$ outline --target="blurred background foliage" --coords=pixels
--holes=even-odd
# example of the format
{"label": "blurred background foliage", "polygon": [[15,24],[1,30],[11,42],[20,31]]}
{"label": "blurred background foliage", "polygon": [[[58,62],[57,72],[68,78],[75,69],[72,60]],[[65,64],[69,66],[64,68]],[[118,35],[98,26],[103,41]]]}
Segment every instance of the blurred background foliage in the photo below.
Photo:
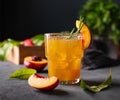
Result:
{"label": "blurred background foliage", "polygon": [[85,17],[86,24],[89,26],[92,32],[94,38],[98,38],[103,37],[111,39],[116,43],[120,43],[120,9],[119,5],[116,4],[118,3],[114,3],[110,0],[87,0],[85,4],[83,6],[79,13],[80,17],[81,15]]}

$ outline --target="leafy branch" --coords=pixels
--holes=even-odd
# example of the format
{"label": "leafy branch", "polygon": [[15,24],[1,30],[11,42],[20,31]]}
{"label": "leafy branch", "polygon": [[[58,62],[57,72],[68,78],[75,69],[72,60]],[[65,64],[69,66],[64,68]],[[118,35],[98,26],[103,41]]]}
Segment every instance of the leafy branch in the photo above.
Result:
{"label": "leafy branch", "polygon": [[87,0],[87,1],[83,6],[82,10],[80,10],[79,15],[82,16],[80,15],[84,16],[87,24],[90,28],[92,32],[94,37],[106,37],[111,39],[116,43],[118,43],[120,40],[120,26],[119,28],[120,24],[120,9],[119,5],[115,3],[110,0]]}

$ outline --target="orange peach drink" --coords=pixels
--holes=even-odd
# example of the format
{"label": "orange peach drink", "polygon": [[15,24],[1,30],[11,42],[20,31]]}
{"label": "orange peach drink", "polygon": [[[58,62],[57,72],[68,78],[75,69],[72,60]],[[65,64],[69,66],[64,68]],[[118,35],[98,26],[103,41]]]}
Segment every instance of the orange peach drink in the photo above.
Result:
{"label": "orange peach drink", "polygon": [[84,32],[83,31],[82,35],[79,35],[75,38],[68,38],[68,34],[56,33],[45,34],[45,53],[48,60],[48,75],[50,76],[54,76],[58,77],[59,81],[64,84],[74,84],[79,82],[80,76],[81,64],[81,60],[83,56],[84,52],[84,48],[88,48],[84,46],[88,46],[88,45],[83,38],[84,34]]}

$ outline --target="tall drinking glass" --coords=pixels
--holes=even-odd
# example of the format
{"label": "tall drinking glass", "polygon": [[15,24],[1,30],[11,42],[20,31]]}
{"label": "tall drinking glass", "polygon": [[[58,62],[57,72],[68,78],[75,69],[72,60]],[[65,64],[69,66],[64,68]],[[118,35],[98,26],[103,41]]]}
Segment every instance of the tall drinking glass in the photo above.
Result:
{"label": "tall drinking glass", "polygon": [[48,60],[48,76],[55,76],[59,78],[61,84],[74,84],[79,82],[80,78],[81,62],[81,60],[83,56],[84,51],[83,48],[82,44],[82,40],[80,36],[80,35],[75,38],[69,38],[69,35],[64,33],[48,33],[44,35],[45,39],[45,54]]}

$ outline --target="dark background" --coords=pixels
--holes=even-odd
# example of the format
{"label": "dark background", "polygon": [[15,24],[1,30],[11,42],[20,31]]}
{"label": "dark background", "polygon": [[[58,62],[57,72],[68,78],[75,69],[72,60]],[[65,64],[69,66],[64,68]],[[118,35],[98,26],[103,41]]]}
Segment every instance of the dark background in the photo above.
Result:
{"label": "dark background", "polygon": [[[16,40],[22,40],[33,36],[37,34],[51,32],[59,32],[68,30],[72,30],[72,29],[75,25],[75,20],[79,17],[78,14],[82,7],[82,5],[88,0],[1,0],[0,3],[0,41],[1,41],[7,38],[12,38]],[[113,0],[113,2],[120,4],[120,0]]]}

